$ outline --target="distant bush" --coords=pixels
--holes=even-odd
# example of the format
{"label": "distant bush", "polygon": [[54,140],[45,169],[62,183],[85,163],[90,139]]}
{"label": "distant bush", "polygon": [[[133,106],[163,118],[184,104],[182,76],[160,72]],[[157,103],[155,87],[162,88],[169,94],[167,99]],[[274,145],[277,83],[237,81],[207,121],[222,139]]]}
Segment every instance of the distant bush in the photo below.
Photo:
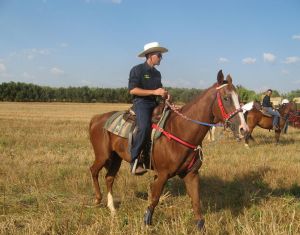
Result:
{"label": "distant bush", "polygon": [[[98,88],[85,86],[81,87],[60,87],[58,88],[18,82],[9,82],[0,84],[0,101],[37,102],[69,102],[92,103],[98,102],[107,103],[132,103],[132,97],[129,93],[127,87],[119,88]],[[174,102],[179,103],[186,103],[203,92],[203,89],[190,88],[177,88],[167,87],[167,89],[172,96]],[[249,90],[240,85],[237,85],[237,91],[240,97],[241,102],[247,102],[255,100],[260,100],[261,94],[257,94],[254,90]],[[281,96],[291,99],[300,96],[300,90],[295,90]],[[274,91],[272,96],[280,96],[279,92]]]}

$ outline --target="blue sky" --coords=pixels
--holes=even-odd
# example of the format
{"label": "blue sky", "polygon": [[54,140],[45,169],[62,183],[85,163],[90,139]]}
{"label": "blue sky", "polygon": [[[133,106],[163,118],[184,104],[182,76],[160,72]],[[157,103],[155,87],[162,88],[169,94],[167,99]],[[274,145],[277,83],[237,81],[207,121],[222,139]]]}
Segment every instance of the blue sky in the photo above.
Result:
{"label": "blue sky", "polygon": [[270,87],[284,93],[300,88],[300,0],[190,0],[32,0],[0,0],[0,82],[17,81],[58,87],[62,86],[127,87],[129,71],[135,65],[144,61],[136,56],[142,51],[145,43],[156,41],[169,49],[158,68],[162,74],[163,86],[195,88],[207,88],[215,82],[218,70],[222,68],[225,75],[230,73],[234,83],[256,91],[263,91]]}

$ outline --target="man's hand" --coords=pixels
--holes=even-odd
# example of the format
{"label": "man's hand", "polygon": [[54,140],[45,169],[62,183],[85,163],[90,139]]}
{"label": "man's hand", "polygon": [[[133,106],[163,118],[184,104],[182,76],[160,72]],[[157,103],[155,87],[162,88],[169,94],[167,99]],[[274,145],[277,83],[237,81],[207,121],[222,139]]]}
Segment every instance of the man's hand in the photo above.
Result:
{"label": "man's hand", "polygon": [[155,90],[154,91],[154,95],[160,96],[164,98],[167,98],[168,94],[168,92],[163,88],[159,88]]}

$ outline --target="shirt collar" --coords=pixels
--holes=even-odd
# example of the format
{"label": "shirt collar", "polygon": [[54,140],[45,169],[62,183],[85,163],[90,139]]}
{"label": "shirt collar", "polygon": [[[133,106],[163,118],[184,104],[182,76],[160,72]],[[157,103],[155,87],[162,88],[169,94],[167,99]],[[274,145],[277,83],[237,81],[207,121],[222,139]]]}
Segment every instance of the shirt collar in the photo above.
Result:
{"label": "shirt collar", "polygon": [[144,66],[147,72],[148,71],[154,71],[155,69],[155,68],[150,66],[146,61],[144,64]]}

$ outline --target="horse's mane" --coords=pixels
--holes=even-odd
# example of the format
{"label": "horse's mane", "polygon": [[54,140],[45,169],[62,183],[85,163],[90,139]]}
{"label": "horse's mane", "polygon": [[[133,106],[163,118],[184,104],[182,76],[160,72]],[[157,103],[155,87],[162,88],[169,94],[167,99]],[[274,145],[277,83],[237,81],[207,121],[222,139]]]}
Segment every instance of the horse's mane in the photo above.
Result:
{"label": "horse's mane", "polygon": [[182,106],[180,110],[182,111],[186,111],[187,110],[192,106],[194,105],[201,99],[205,96],[207,95],[207,93],[211,91],[211,89],[216,87],[217,83],[214,84],[210,87],[202,91],[201,92],[201,93],[192,98],[189,102]]}

